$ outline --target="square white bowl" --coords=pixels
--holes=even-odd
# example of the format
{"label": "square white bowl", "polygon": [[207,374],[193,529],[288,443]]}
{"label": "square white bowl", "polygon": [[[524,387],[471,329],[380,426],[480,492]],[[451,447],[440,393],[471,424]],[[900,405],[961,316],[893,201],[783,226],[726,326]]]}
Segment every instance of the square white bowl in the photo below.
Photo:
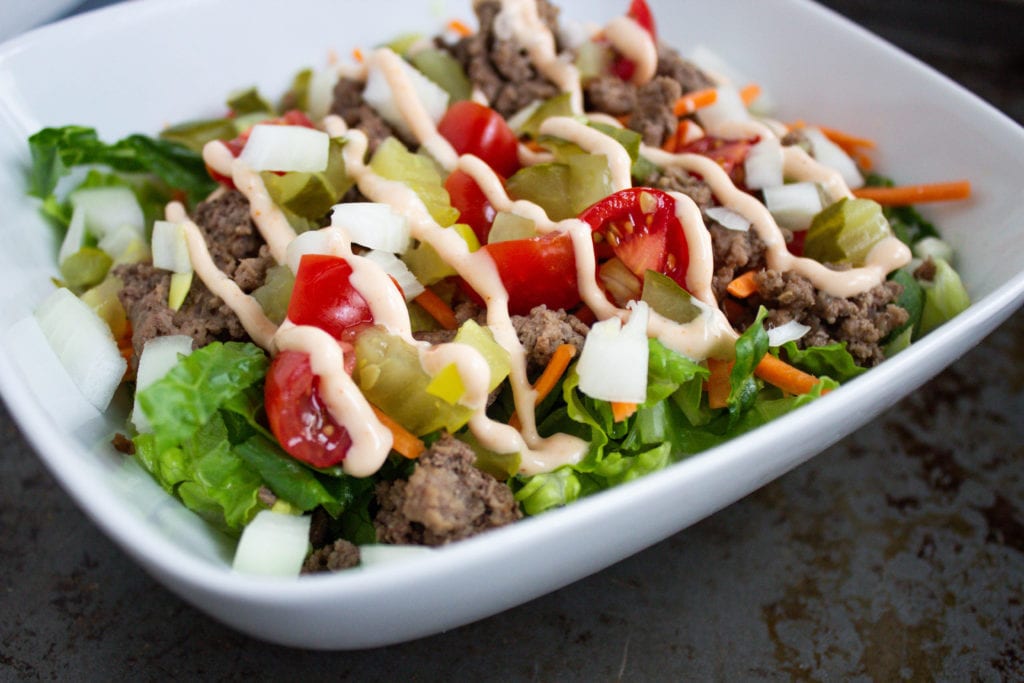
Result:
{"label": "square white bowl", "polygon": [[[1024,301],[1024,212],[1019,189],[1024,177],[1024,130],[961,88],[856,26],[815,5],[795,0],[752,3],[741,0],[651,2],[662,38],[686,52],[696,44],[707,45],[768,92],[782,121],[800,118],[857,132],[878,141],[877,167],[905,183],[969,178],[975,190],[971,201],[926,209],[958,252],[958,267],[975,302],[968,311],[898,356],[812,405],[732,442],[634,482],[544,515],[436,551],[413,562],[288,581],[239,576],[230,569],[232,544],[163,492],[140,468],[108,446],[109,436],[124,424],[124,400],[106,417],[68,411],[67,380],[53,358],[19,324],[51,290],[57,241],[26,194],[27,136],[41,127],[74,123],[95,127],[105,140],[135,132],[154,133],[170,122],[220,114],[228,91],[254,84],[273,97],[284,91],[297,68],[323,65],[332,49],[342,56],[407,31],[437,32],[449,17],[470,18],[469,4],[394,0],[372,3],[319,0],[152,0],[121,5],[40,29],[0,46],[0,201],[5,208],[4,249],[0,255],[0,388],[12,414],[56,478],[94,522],[162,583],[208,614],[252,635],[284,644],[316,648],[357,648],[389,644],[445,630],[511,607],[590,574],[678,531],[772,480],[857,428],[927,380],[983,338]],[[622,1],[565,3],[563,12],[572,19],[603,21],[622,11]]]}

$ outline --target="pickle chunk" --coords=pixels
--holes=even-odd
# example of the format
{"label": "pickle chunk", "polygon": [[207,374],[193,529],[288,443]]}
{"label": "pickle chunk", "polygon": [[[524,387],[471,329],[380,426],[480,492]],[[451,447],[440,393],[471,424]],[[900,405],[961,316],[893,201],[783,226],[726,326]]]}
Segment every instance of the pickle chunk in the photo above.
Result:
{"label": "pickle chunk", "polygon": [[827,207],[815,216],[807,233],[804,249],[804,255],[824,263],[841,263],[862,266],[872,248],[885,238],[892,236],[893,232],[878,203],[872,200],[843,198]]}

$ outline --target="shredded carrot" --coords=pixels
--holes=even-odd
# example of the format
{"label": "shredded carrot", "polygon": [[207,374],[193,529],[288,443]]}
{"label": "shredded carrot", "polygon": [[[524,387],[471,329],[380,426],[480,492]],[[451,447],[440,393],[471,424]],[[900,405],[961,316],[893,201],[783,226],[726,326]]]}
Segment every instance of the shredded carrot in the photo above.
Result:
{"label": "shredded carrot", "polygon": [[713,409],[722,408],[728,406],[728,398],[731,391],[730,375],[734,364],[731,360],[708,358],[707,362],[710,373],[707,383],[708,401],[709,407]]}
{"label": "shredded carrot", "polygon": [[761,95],[761,87],[755,83],[751,83],[740,89],[739,93],[744,105],[749,106]]}
{"label": "shredded carrot", "polygon": [[392,449],[408,459],[414,459],[420,456],[425,449],[424,443],[417,437],[399,424],[389,416],[375,406],[370,405],[380,423],[392,433],[393,438]]}
{"label": "shredded carrot", "polygon": [[794,367],[770,354],[766,354],[755,368],[755,374],[766,382],[775,386],[790,394],[807,394],[820,382],[818,378]]}
{"label": "shredded carrot", "polygon": [[758,291],[756,280],[757,271],[751,270],[745,272],[728,283],[727,288],[727,292],[734,297],[744,299],[749,297]]}
{"label": "shredded carrot", "polygon": [[674,109],[674,113],[676,117],[683,116],[692,113],[698,109],[714,104],[717,100],[718,93],[716,89],[712,88],[708,88],[691,92],[684,95],[675,102]]}
{"label": "shredded carrot", "polygon": [[[535,393],[535,406],[545,399],[555,387],[560,379],[564,374],[577,352],[576,347],[570,344],[561,344],[555,349],[544,370],[533,386]],[[522,426],[516,412],[509,420],[509,424],[518,430]]]}
{"label": "shredded carrot", "polygon": [[638,408],[638,404],[631,402],[624,402],[612,401],[611,406],[614,422],[621,422],[634,414]]}
{"label": "shredded carrot", "polygon": [[414,298],[414,301],[424,308],[445,330],[454,330],[458,328],[458,322],[451,307],[434,292],[427,287],[423,292]]}
{"label": "shredded carrot", "polygon": [[880,204],[888,206],[897,206],[913,204],[921,202],[960,200],[970,197],[971,193],[971,185],[969,181],[962,180],[949,182],[891,187],[866,187],[854,190],[854,195],[860,198],[872,199]]}
{"label": "shredded carrot", "polygon": [[453,19],[448,22],[447,27],[450,31],[462,37],[468,37],[474,33],[473,29],[459,19]]}
{"label": "shredded carrot", "polygon": [[694,125],[689,119],[681,118],[678,123],[677,127],[673,134],[662,144],[662,149],[670,153],[677,153],[686,143],[690,127]]}
{"label": "shredded carrot", "polygon": [[830,140],[848,152],[854,149],[862,147],[872,149],[876,148],[876,144],[874,140],[853,135],[837,129],[822,126],[818,126],[819,130]]}
{"label": "shredded carrot", "polygon": [[365,61],[364,55],[361,49],[357,47],[353,49],[352,54],[353,59],[357,62],[361,64]]}
{"label": "shredded carrot", "polygon": [[852,158],[859,168],[865,171],[871,171],[874,165],[873,161],[865,152],[858,150],[853,150],[851,154]]}
{"label": "shredded carrot", "polygon": [[623,126],[627,126],[629,122],[630,118],[630,114],[625,114],[616,116],[615,117]]}

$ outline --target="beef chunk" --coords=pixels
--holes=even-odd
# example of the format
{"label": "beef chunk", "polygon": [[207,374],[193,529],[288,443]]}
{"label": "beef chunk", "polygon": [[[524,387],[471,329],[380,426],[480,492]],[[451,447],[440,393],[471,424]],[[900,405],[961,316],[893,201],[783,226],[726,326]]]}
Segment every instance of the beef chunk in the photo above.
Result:
{"label": "beef chunk", "polygon": [[698,90],[714,87],[714,82],[693,63],[681,57],[676,50],[663,44],[658,44],[658,61],[656,75],[667,77],[677,82],[681,88],[683,94]]}
{"label": "beef chunk", "polygon": [[613,75],[603,75],[589,81],[584,88],[585,102],[587,111],[593,111],[602,112],[614,116],[619,116],[629,114],[636,108],[637,100],[637,87]]}
{"label": "beef chunk", "polygon": [[389,137],[397,136],[396,131],[371,107],[364,100],[362,94],[365,84],[360,81],[344,77],[339,79],[334,89],[334,98],[330,111],[344,119],[348,126],[362,131],[368,138],[368,151],[372,154],[380,144]]}
{"label": "beef chunk", "polygon": [[714,197],[710,187],[706,182],[691,175],[686,171],[677,167],[669,167],[648,178],[645,183],[648,186],[668,191],[679,192],[688,196],[703,210],[714,205]]}
{"label": "beef chunk", "polygon": [[302,565],[301,573],[305,574],[343,570],[357,566],[360,561],[360,552],[357,546],[344,539],[338,539],[332,543],[313,551]]}
{"label": "beef chunk", "polygon": [[[217,194],[196,207],[193,218],[204,234],[210,254],[216,266],[230,277],[234,278],[239,267],[257,271],[255,276],[258,282],[245,292],[262,284],[266,268],[271,265],[269,256],[265,251],[261,256],[261,249],[264,245],[264,241],[250,215],[249,204],[245,196],[236,189]],[[253,263],[256,259],[263,263]]]}
{"label": "beef chunk", "polygon": [[[454,56],[462,65],[472,83],[484,93],[493,108],[507,118],[536,100],[544,100],[559,94],[559,88],[537,72],[522,46],[512,39],[502,39],[495,30],[495,20],[501,9],[500,3],[490,0],[486,0],[475,5],[479,28],[477,32],[458,41],[451,49]],[[557,32],[557,9],[542,0],[538,4],[538,10],[543,20]]]}
{"label": "beef chunk", "polygon": [[509,487],[473,466],[475,455],[470,447],[447,434],[436,442],[418,460],[414,471],[408,480],[397,480],[378,484],[377,499],[380,507],[374,521],[379,542],[438,546],[516,521],[522,514]]}
{"label": "beef chunk", "polygon": [[807,279],[796,273],[764,270],[756,278],[759,299],[769,308],[768,324],[780,325],[794,319],[812,329],[797,342],[800,348],[843,342],[857,363],[868,367],[876,365],[886,358],[879,343],[894,329],[906,322],[909,316],[908,312],[894,303],[902,292],[902,288],[898,283],[887,281],[859,295],[849,298],[835,297],[816,289]]}
{"label": "beef chunk", "polygon": [[528,316],[512,316],[512,323],[527,354],[527,374],[533,378],[542,371],[549,362],[555,350],[562,344],[571,344],[579,351],[583,346],[589,327],[575,316],[562,310],[550,310],[544,304],[531,310]]}
{"label": "beef chunk", "polygon": [[674,107],[682,92],[679,84],[671,78],[659,76],[639,88],[636,94],[636,106],[628,122],[628,127],[641,134],[644,143],[651,146],[660,146],[677,128],[678,120],[674,112]]}
{"label": "beef chunk", "polygon": [[765,246],[755,230],[742,231],[730,230],[709,222],[709,230],[711,235],[714,260],[714,268],[712,282],[713,293],[718,301],[722,301],[726,295],[726,287],[735,277],[747,270],[764,268]]}

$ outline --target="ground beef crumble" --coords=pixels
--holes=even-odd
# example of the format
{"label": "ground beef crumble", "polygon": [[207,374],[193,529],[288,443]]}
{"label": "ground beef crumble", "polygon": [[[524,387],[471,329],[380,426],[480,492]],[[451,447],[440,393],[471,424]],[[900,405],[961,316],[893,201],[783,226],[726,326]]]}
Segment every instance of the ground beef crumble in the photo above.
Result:
{"label": "ground beef crumble", "polygon": [[327,545],[316,549],[306,558],[301,569],[302,574],[339,571],[357,566],[360,562],[360,552],[358,546],[344,539],[338,539]]}
{"label": "ground beef crumble", "polygon": [[378,484],[376,495],[380,508],[374,520],[379,542],[438,546],[511,523],[521,518],[522,514],[508,486],[474,467],[475,454],[468,445],[446,434],[431,446],[417,461],[415,469],[407,480],[397,480]]}
{"label": "ground beef crumble", "polygon": [[512,323],[527,354],[527,375],[533,378],[540,374],[549,362],[554,351],[562,344],[570,344],[581,352],[589,327],[575,316],[562,310],[552,310],[542,305],[532,309],[527,316],[512,316]]}

